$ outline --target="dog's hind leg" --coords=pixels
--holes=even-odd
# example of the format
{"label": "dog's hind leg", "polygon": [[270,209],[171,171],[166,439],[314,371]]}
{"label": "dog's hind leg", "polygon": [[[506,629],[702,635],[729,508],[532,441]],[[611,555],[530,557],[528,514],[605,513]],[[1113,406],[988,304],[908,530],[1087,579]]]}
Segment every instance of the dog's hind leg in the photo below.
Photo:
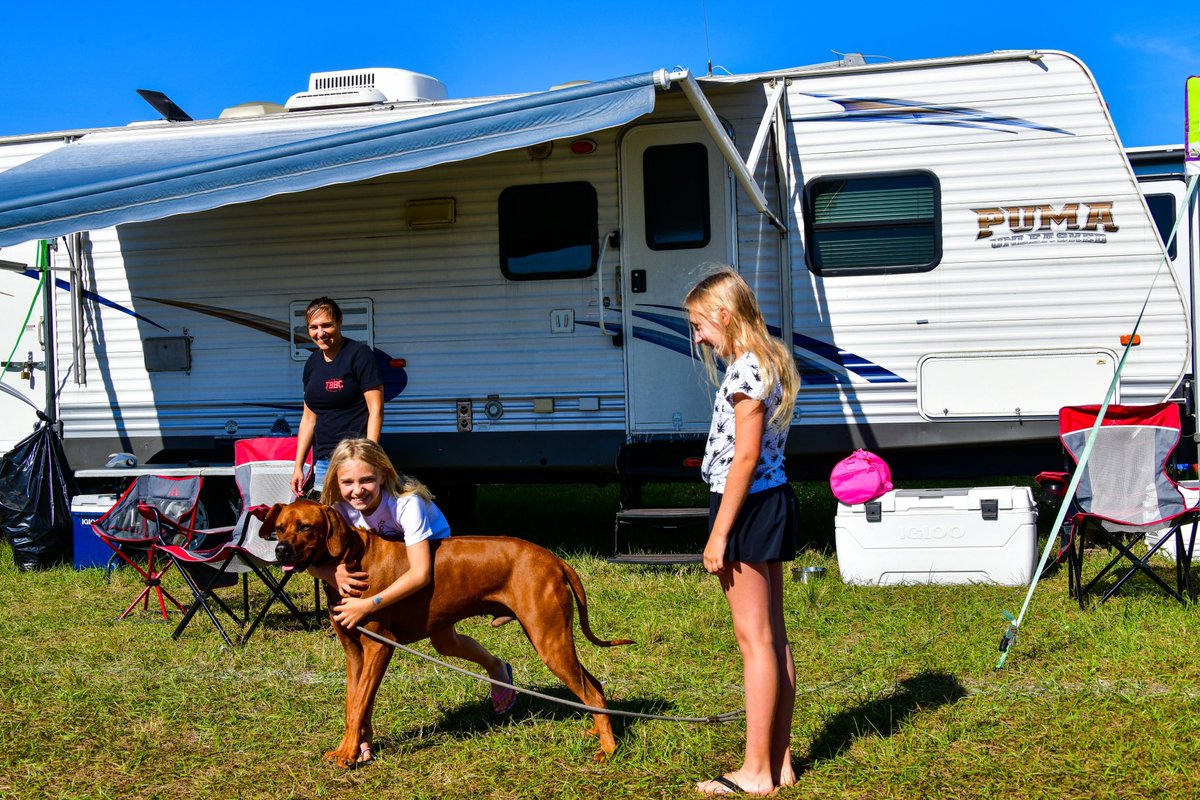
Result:
{"label": "dog's hind leg", "polygon": [[[585,705],[596,708],[607,708],[602,686],[597,679],[588,672],[579,661],[575,647],[571,615],[567,614],[554,620],[542,619],[538,625],[522,622],[533,646],[544,663]],[[610,718],[607,714],[593,713],[594,724],[587,734],[599,736],[601,751],[594,756],[597,762],[602,761],[617,748]]]}

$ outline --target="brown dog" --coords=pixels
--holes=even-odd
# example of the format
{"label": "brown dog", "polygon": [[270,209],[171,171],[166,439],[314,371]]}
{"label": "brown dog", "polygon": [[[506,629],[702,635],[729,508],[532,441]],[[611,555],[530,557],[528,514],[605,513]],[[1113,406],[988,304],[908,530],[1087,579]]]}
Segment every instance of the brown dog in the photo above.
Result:
{"label": "brown dog", "polygon": [[[590,630],[584,589],[575,570],[544,548],[513,537],[451,537],[434,544],[432,582],[419,591],[368,616],[362,623],[366,629],[402,644],[413,643],[465,618],[483,615],[497,617],[496,625],[513,616],[520,622],[543,663],[587,706],[607,708],[601,684],[578,662],[572,624],[574,605],[578,602],[581,628],[588,640],[601,647],[629,644],[630,640],[600,640]],[[276,553],[280,563],[305,566],[338,561],[357,561],[368,575],[368,593],[380,592],[409,568],[405,544],[351,528],[335,509],[310,501],[300,499],[288,505],[276,504],[266,514],[259,536],[277,539]],[[370,726],[376,693],[395,648],[333,623],[346,654],[347,674],[346,728],[340,745],[324,757],[344,767],[353,767],[359,755],[359,746]],[[599,734],[601,749],[595,760],[599,761],[616,748],[609,715],[595,712],[591,735]],[[330,609],[339,601],[334,587],[325,586]]]}

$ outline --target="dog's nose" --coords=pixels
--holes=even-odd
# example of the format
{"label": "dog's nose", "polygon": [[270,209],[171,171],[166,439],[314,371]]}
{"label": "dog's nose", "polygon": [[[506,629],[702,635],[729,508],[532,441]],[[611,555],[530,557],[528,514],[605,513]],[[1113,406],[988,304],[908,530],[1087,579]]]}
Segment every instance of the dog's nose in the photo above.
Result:
{"label": "dog's nose", "polygon": [[280,540],[276,545],[275,550],[277,560],[282,561],[288,561],[292,559],[294,555],[294,553],[289,543]]}

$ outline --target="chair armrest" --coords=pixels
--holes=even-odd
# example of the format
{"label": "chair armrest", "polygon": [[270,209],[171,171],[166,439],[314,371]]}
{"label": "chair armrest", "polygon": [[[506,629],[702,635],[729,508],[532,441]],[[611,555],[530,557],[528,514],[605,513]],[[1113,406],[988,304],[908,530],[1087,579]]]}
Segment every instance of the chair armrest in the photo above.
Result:
{"label": "chair armrest", "polygon": [[1063,498],[1071,477],[1070,473],[1058,471],[1044,471],[1035,476],[1035,481],[1044,492],[1053,497],[1059,499]]}

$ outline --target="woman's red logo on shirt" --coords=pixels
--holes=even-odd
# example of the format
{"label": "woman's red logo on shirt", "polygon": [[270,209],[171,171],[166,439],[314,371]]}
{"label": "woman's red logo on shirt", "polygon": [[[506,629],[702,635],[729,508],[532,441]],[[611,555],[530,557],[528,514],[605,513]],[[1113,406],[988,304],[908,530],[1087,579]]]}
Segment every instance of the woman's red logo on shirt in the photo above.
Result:
{"label": "woman's red logo on shirt", "polygon": [[344,381],[340,378],[333,379],[326,380],[325,387],[326,391],[332,392],[341,391],[344,387]]}

